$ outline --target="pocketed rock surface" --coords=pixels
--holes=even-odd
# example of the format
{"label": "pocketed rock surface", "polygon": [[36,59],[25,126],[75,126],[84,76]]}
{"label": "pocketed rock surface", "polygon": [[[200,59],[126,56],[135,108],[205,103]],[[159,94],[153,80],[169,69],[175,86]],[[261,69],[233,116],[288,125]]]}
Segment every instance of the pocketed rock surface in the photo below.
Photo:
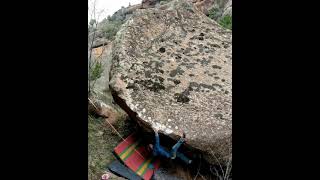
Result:
{"label": "pocketed rock surface", "polygon": [[110,87],[116,96],[122,99],[130,110],[135,113],[136,119],[147,127],[158,128],[163,133],[177,140],[183,129],[187,136],[187,145],[202,151],[206,154],[205,158],[210,162],[215,162],[216,157],[224,162],[228,161],[231,156],[232,114],[232,40],[231,31],[225,29],[196,9],[192,4],[182,0],[175,0],[164,8],[138,9],[122,27],[117,34],[112,51],[112,63]]}

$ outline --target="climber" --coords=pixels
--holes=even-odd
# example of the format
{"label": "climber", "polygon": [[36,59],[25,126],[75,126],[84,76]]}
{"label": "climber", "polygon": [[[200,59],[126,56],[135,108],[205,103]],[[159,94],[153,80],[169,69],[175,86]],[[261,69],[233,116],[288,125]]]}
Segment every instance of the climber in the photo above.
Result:
{"label": "climber", "polygon": [[167,151],[165,148],[160,145],[160,141],[158,132],[159,131],[154,129],[155,135],[155,141],[154,145],[150,144],[149,143],[149,148],[152,149],[154,157],[155,156],[161,156],[167,158],[175,159],[177,157],[179,158],[187,164],[189,164],[193,161],[191,160],[182,154],[183,153],[178,152],[178,148],[185,142],[185,134],[186,133],[182,132],[182,136],[176,144],[172,147],[171,151]]}

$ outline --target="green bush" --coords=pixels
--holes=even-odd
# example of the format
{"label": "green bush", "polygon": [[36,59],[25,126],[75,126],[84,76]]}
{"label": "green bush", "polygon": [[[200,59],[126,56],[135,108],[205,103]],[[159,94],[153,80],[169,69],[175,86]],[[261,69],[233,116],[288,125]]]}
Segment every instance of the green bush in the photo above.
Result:
{"label": "green bush", "polygon": [[91,19],[89,23],[90,26],[93,26],[96,22],[96,20],[95,19]]}
{"label": "green bush", "polygon": [[109,21],[104,25],[102,29],[104,33],[106,38],[110,40],[113,40],[116,34],[119,30],[121,26],[123,23],[122,21],[116,20],[112,20],[114,21]]}
{"label": "green bush", "polygon": [[101,77],[102,71],[103,73],[102,63],[100,62],[96,62],[92,68],[90,70],[90,80],[93,81],[94,81]]}
{"label": "green bush", "polygon": [[218,20],[219,17],[221,17],[222,13],[219,9],[219,8],[214,7],[208,10],[208,17],[214,20]]}
{"label": "green bush", "polygon": [[163,5],[167,3],[167,1],[163,0],[161,2],[160,0],[160,5]]}
{"label": "green bush", "polygon": [[232,30],[232,17],[229,15],[227,15],[223,17],[219,20],[219,24],[225,28]]}
{"label": "green bush", "polygon": [[169,2],[169,0],[159,0],[160,4],[161,5],[162,5]]}
{"label": "green bush", "polygon": [[182,5],[182,7],[188,10],[188,11],[193,12],[193,10],[192,5],[186,2],[185,1]]}
{"label": "green bush", "polygon": [[221,9],[217,8],[218,7],[214,7],[208,10],[208,17],[216,21],[222,26],[225,28],[232,30],[232,16],[228,15],[222,17],[222,13]]}

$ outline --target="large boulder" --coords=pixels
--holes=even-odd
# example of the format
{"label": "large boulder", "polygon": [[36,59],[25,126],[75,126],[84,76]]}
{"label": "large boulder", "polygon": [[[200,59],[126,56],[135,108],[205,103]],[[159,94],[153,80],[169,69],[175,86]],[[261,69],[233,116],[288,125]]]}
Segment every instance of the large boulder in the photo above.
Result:
{"label": "large boulder", "polygon": [[153,127],[170,137],[177,140],[182,129],[187,135],[187,145],[202,151],[208,161],[214,163],[217,159],[223,163],[229,160],[231,156],[232,114],[231,108],[232,74],[232,36],[231,31],[225,29],[196,9],[192,4],[182,0],[171,1],[167,9],[138,9],[133,15],[122,27],[117,34],[112,52],[113,64],[112,63],[110,85],[115,97],[124,109],[146,129]]}

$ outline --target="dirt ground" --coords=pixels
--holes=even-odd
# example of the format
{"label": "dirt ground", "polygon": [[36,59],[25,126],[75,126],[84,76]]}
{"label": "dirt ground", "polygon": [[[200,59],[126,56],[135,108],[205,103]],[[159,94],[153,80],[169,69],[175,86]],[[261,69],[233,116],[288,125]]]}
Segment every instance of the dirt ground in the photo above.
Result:
{"label": "dirt ground", "polygon": [[[88,180],[100,180],[101,176],[105,171],[108,164],[112,162],[115,158],[112,152],[115,147],[122,141],[120,137],[114,131],[105,121],[104,119],[95,117],[90,115],[88,117]],[[114,126],[121,135],[124,138],[128,136],[134,129],[134,127],[130,121],[131,120],[122,120],[117,122]]]}

